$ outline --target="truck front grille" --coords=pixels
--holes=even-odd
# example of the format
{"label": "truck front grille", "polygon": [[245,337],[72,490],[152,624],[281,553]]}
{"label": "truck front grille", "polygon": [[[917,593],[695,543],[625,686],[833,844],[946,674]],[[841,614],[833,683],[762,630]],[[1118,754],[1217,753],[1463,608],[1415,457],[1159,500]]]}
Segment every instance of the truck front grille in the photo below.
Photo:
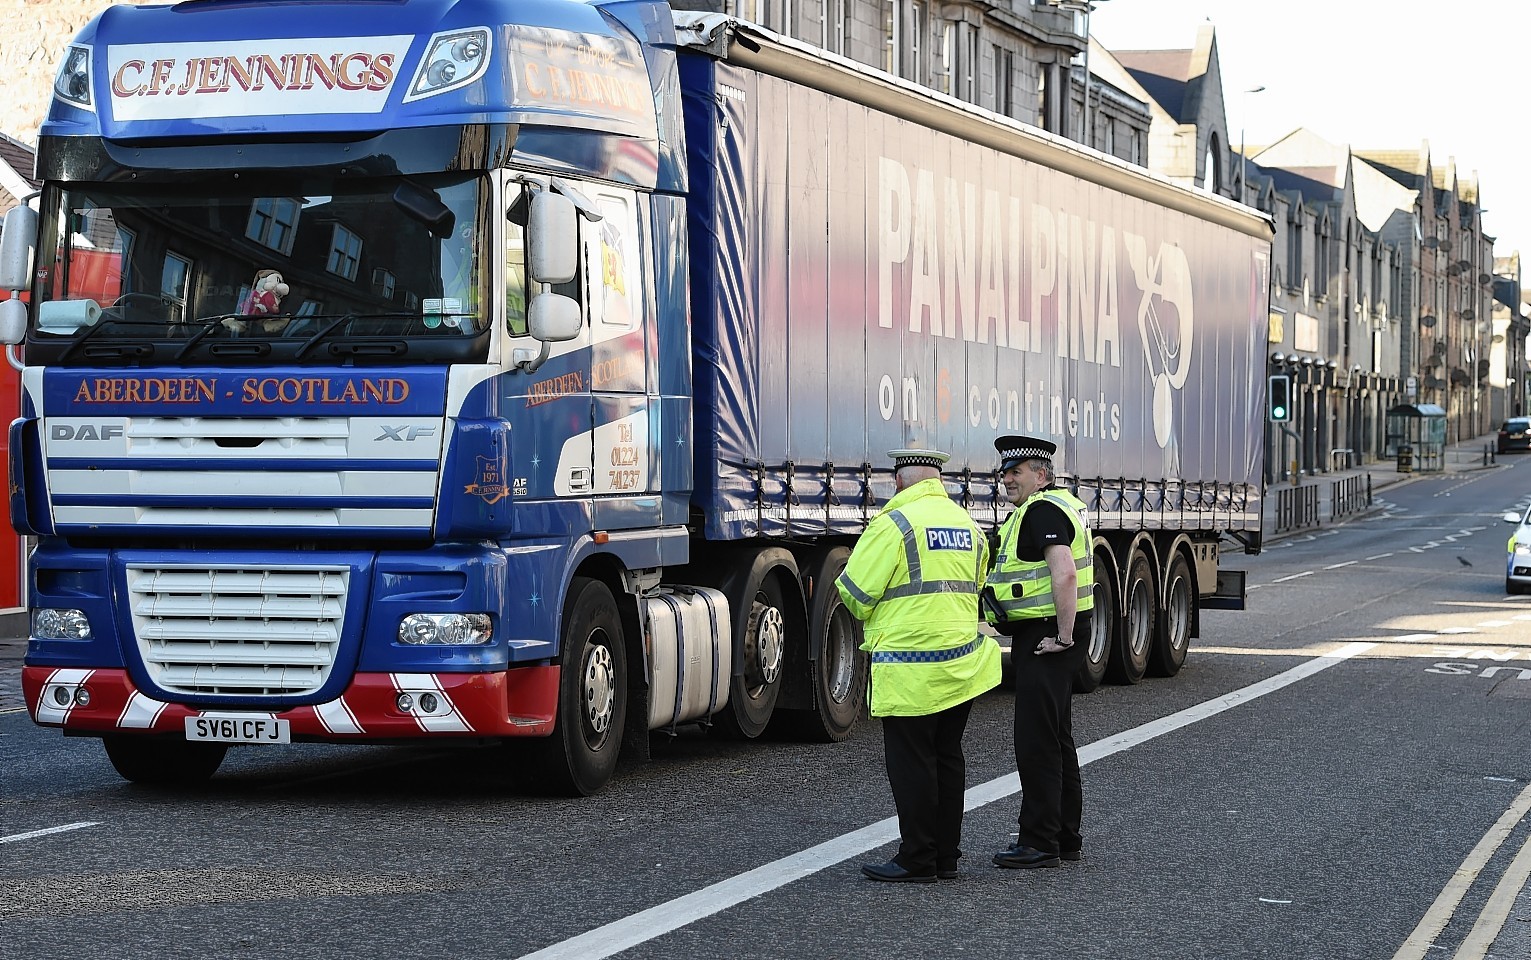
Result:
{"label": "truck front grille", "polygon": [[249,697],[283,697],[312,693],[323,686],[333,667],[342,632],[349,574],[345,567],[309,567],[260,570],[133,565],[126,568],[132,618],[138,650],[153,682],[167,692],[194,695],[231,695]]}

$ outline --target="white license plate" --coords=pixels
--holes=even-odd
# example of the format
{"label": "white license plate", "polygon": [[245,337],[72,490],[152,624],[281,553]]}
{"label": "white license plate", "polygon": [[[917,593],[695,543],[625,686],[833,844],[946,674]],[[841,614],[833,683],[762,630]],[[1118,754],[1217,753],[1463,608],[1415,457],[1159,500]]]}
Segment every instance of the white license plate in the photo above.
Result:
{"label": "white license plate", "polygon": [[261,743],[284,744],[290,743],[290,721],[263,716],[254,716],[238,714],[202,714],[185,718],[185,736],[188,741],[206,741],[236,743]]}

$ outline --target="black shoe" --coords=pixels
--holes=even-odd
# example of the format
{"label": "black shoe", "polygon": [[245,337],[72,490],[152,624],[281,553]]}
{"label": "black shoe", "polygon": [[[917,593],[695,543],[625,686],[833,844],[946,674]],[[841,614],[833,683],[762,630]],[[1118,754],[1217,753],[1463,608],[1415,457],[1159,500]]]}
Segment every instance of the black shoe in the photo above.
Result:
{"label": "black shoe", "polygon": [[955,863],[950,865],[938,865],[937,870],[937,877],[941,879],[955,879],[958,875],[958,869]]}
{"label": "black shoe", "polygon": [[992,861],[996,866],[1009,869],[1025,869],[1049,867],[1058,867],[1060,863],[1060,854],[1043,851],[1017,843],[994,855]]}
{"label": "black shoe", "polygon": [[1059,857],[1064,861],[1077,862],[1082,860],[1082,850],[1065,850],[1060,852]]}
{"label": "black shoe", "polygon": [[905,882],[934,883],[937,877],[935,872],[927,873],[914,873],[904,868],[895,861],[890,861],[883,864],[866,864],[861,867],[862,873],[869,879],[886,882]]}

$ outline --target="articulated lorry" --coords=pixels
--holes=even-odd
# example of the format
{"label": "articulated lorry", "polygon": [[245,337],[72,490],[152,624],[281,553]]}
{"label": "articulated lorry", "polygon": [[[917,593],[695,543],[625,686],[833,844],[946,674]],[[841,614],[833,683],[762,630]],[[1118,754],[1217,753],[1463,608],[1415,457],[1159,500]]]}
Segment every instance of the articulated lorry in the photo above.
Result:
{"label": "articulated lorry", "polygon": [[188,782],[213,774],[231,745],[299,742],[505,742],[541,786],[577,794],[600,789],[621,755],[645,756],[651,733],[702,722],[746,738],[773,727],[824,740],[844,739],[865,709],[867,673],[858,630],[831,588],[859,532],[893,492],[889,448],[944,449],[950,493],[990,530],[1009,510],[996,486],[994,437],[1019,432],[1054,438],[1064,479],[1089,504],[1096,537],[1097,629],[1080,686],[1178,671],[1204,608],[1242,603],[1242,578],[1219,567],[1222,549],[1259,550],[1269,224],[1254,212],[739,21],[642,0],[479,0],[267,5],[191,0],[173,6],[108,8],[67,46],[37,153],[41,195],[5,219],[0,285],[31,293],[0,306],[0,332],[23,371],[23,413],[10,429],[11,522],[32,538],[24,696],[35,722],[101,740],[115,769],[134,782]]}

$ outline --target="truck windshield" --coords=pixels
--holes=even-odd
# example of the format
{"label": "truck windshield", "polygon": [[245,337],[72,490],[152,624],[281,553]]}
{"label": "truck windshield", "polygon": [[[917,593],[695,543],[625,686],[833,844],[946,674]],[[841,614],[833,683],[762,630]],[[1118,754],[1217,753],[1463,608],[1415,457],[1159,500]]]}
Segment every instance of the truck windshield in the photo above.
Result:
{"label": "truck windshield", "polygon": [[[267,341],[255,354],[319,360],[313,344],[385,339],[396,357],[432,356],[431,343],[471,340],[490,327],[479,253],[486,223],[481,180],[472,176],[444,175],[367,181],[267,181],[215,194],[185,187],[97,184],[54,187],[44,199],[32,344],[61,347],[59,359],[100,352],[110,342],[138,357],[186,358],[230,339]],[[90,351],[73,349],[88,338]]]}

